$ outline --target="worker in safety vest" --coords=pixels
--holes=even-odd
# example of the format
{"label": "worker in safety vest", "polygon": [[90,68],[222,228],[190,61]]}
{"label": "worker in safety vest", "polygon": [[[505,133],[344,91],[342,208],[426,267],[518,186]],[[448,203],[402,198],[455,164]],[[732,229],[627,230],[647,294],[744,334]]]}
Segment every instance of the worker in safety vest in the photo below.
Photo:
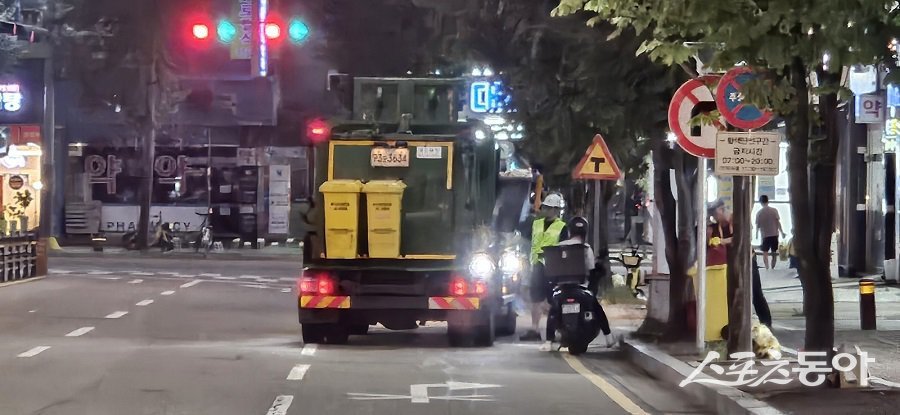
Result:
{"label": "worker in safety vest", "polygon": [[560,217],[564,204],[563,198],[558,194],[549,194],[543,201],[538,216],[533,222],[530,230],[531,246],[531,253],[530,260],[532,267],[529,289],[529,296],[531,303],[532,328],[521,336],[519,340],[528,341],[541,341],[541,336],[539,332],[540,322],[545,302],[549,301],[549,297],[552,293],[552,287],[544,275],[544,267],[543,248],[551,246],[556,246],[563,240],[569,239],[565,223]]}

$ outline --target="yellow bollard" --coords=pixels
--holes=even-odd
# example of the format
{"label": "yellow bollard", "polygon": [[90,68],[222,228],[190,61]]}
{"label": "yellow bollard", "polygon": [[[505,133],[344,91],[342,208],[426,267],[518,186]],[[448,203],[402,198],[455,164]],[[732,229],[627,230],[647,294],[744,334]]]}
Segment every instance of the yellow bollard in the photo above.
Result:
{"label": "yellow bollard", "polygon": [[870,279],[861,279],[859,283],[860,307],[860,321],[862,330],[876,330],[876,314],[875,291],[875,282]]}

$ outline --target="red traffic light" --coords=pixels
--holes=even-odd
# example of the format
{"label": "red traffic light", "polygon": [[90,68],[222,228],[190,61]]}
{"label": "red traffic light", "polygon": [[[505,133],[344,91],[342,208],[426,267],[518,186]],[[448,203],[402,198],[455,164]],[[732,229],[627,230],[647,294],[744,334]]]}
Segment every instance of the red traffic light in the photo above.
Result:
{"label": "red traffic light", "polygon": [[266,23],[264,26],[264,33],[267,39],[272,40],[277,40],[281,38],[282,34],[282,30],[280,25],[276,23]]}
{"label": "red traffic light", "polygon": [[209,38],[210,34],[210,30],[208,25],[200,23],[192,25],[192,34],[195,39],[201,40],[205,40]]}
{"label": "red traffic light", "polygon": [[329,138],[331,131],[331,127],[326,121],[319,119],[314,119],[308,123],[307,128],[307,135],[308,139],[314,143],[317,143],[325,141]]}

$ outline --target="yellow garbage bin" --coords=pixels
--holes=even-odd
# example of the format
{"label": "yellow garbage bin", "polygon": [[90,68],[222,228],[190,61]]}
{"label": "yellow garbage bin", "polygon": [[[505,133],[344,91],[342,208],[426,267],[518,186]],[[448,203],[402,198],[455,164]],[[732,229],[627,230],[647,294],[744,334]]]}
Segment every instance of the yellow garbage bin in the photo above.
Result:
{"label": "yellow garbage bin", "polygon": [[357,255],[359,216],[359,200],[362,183],[357,180],[333,180],[324,182],[318,190],[324,195],[325,233],[326,257],[330,259],[355,259]]}
{"label": "yellow garbage bin", "polygon": [[400,180],[373,180],[363,185],[363,191],[366,195],[367,205],[368,233],[368,250],[370,258],[396,258],[400,256],[400,234],[402,197],[406,185]]}
{"label": "yellow garbage bin", "polygon": [[[704,338],[706,342],[720,341],[724,340],[721,333],[724,327],[728,325],[727,276],[727,267],[724,265],[713,265],[706,268],[706,310],[705,317],[706,323],[704,329]],[[699,284],[695,268],[691,269],[690,276],[693,280],[695,295],[699,295]]]}

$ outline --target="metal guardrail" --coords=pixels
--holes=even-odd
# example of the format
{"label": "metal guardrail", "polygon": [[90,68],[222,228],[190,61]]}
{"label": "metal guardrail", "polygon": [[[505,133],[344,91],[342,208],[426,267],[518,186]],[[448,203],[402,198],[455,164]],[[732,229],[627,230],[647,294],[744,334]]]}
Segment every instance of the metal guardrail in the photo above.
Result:
{"label": "metal guardrail", "polygon": [[0,283],[8,282],[30,278],[37,276],[38,260],[38,237],[34,234],[27,234],[19,236],[12,236],[0,237]]}

